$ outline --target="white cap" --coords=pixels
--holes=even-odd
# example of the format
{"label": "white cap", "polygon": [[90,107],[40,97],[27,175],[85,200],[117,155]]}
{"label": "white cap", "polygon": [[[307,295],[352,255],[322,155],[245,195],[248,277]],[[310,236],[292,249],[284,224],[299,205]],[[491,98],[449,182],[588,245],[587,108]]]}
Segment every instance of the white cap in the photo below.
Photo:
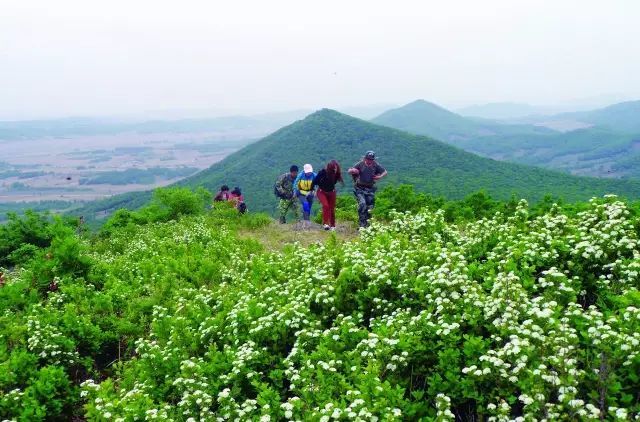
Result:
{"label": "white cap", "polygon": [[303,167],[304,172],[307,173],[311,173],[313,172],[313,168],[311,164],[305,164]]}

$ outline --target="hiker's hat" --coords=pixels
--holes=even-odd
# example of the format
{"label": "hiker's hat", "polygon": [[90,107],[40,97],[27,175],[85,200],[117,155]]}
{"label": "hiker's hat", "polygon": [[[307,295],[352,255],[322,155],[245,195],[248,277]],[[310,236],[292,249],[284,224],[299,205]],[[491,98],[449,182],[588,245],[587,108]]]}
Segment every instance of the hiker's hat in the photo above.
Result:
{"label": "hiker's hat", "polygon": [[305,173],[311,173],[313,172],[313,168],[311,164],[305,164],[303,167]]}
{"label": "hiker's hat", "polygon": [[375,160],[376,157],[375,152],[371,151],[367,151],[365,154],[365,158],[368,159]]}

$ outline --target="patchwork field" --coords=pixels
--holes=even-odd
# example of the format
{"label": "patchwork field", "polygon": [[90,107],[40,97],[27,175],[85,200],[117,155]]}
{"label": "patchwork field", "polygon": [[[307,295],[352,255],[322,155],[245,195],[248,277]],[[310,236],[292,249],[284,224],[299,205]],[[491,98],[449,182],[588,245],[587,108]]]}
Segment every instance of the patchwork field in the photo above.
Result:
{"label": "patchwork field", "polygon": [[206,168],[260,136],[264,135],[262,130],[242,130],[236,131],[192,133],[128,133],[101,135],[58,137],[49,137],[30,140],[0,140],[0,203],[59,200],[70,201],[86,201],[126,192],[144,190],[166,185]]}

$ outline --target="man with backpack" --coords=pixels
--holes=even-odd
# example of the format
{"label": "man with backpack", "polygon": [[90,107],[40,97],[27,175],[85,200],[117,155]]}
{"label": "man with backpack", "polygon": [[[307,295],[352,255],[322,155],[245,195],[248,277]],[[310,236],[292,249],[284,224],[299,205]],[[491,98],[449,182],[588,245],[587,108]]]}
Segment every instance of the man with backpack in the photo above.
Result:
{"label": "man with backpack", "polygon": [[298,200],[294,197],[294,189],[293,185],[298,175],[299,168],[295,165],[292,165],[289,172],[279,176],[274,185],[274,193],[279,200],[278,205],[279,221],[282,225],[286,223],[286,216],[289,210],[292,210],[296,220],[300,220],[300,212]]}
{"label": "man with backpack", "polygon": [[348,169],[348,173],[351,174],[354,181],[354,194],[358,203],[358,207],[359,223],[360,227],[367,227],[375,202],[376,182],[387,175],[387,171],[376,161],[376,157],[374,151],[367,151],[362,160],[357,163],[352,167]]}

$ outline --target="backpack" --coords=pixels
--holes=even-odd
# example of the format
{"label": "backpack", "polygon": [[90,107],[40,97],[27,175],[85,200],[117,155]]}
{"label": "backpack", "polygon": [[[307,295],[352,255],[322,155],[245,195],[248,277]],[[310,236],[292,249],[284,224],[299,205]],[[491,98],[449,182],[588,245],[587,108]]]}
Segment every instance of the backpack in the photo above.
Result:
{"label": "backpack", "polygon": [[287,174],[286,173],[280,176],[279,176],[275,183],[273,188],[274,190],[274,194],[277,198],[284,199],[289,199],[284,196],[279,192],[278,187],[279,182],[283,179],[282,178],[287,176]]}

